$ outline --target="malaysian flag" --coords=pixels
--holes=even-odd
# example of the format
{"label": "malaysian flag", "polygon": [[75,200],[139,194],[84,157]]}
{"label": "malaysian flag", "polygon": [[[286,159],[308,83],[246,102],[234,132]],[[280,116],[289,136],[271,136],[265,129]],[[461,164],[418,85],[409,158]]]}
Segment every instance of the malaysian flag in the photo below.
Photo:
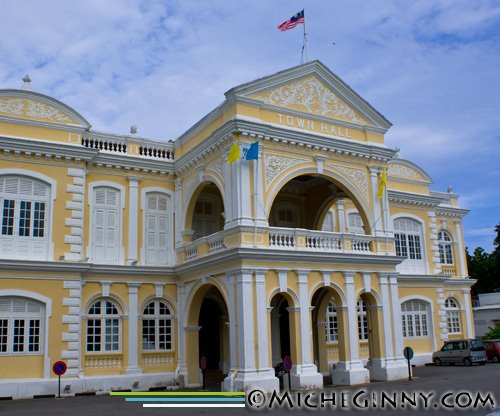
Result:
{"label": "malaysian flag", "polygon": [[304,10],[302,10],[302,11],[296,14],[289,19],[278,26],[279,31],[284,31],[295,28],[298,24],[302,23],[303,24],[305,23],[304,18]]}

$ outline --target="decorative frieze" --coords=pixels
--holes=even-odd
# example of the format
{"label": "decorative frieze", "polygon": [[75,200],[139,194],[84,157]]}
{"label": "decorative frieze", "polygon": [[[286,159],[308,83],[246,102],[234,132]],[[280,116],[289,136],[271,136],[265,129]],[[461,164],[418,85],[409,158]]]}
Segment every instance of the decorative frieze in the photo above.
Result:
{"label": "decorative frieze", "polygon": [[366,171],[360,169],[352,168],[345,166],[338,165],[332,164],[328,164],[328,166],[336,170],[341,172],[343,176],[347,178],[350,182],[356,186],[366,200],[370,199],[368,198],[368,180]]}
{"label": "decorative frieze", "polygon": [[76,121],[67,116],[68,115],[53,107],[39,101],[16,98],[4,97],[0,99],[0,113],[17,117],[24,117],[59,123],[72,124],[76,124]]}
{"label": "decorative frieze", "polygon": [[274,179],[281,173],[285,171],[291,167],[306,162],[304,159],[299,159],[279,156],[274,154],[265,154],[265,168],[266,186],[266,190]]}

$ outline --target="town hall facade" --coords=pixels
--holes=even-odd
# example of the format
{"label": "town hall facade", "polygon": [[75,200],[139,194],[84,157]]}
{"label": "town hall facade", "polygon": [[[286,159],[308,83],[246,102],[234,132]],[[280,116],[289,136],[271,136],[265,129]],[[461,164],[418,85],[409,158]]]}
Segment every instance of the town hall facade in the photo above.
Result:
{"label": "town hall facade", "polygon": [[[200,387],[200,357],[207,357],[207,374],[226,391],[280,388],[274,371],[286,355],[292,359],[292,388],[320,388],[326,383],[348,385],[406,377],[403,347],[412,346],[417,364],[431,362],[431,354],[447,339],[473,337],[470,296],[462,229],[463,210],[451,188],[444,192],[430,191],[431,177],[383,143],[391,123],[319,61],[313,61],[234,88],[225,93],[225,101],[174,141],[152,141],[133,133],[125,135],[95,131],[84,117],[61,101],[33,91],[27,79],[22,89],[0,89],[0,398],[54,394],[57,378],[51,371],[53,362],[63,359],[69,368],[62,380],[65,394],[158,388],[171,386]],[[237,144],[242,154],[253,143],[258,143],[258,159],[227,162],[229,150]]]}

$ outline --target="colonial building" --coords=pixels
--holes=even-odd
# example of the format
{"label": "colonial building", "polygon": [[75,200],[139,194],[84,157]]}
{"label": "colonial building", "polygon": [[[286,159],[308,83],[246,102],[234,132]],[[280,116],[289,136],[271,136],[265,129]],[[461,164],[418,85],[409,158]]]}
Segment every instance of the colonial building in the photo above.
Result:
{"label": "colonial building", "polygon": [[[416,351],[415,363],[424,364],[445,339],[474,336],[461,222],[466,211],[458,207],[455,193],[430,191],[431,179],[427,173],[383,144],[390,122],[320,62],[315,61],[230,89],[221,104],[173,142],[95,131],[81,114],[56,99],[31,91],[28,79],[22,89],[0,90],[0,397],[27,397],[55,392],[56,379],[51,370],[53,362],[63,359],[69,367],[62,381],[65,394],[118,389],[140,390],[177,384],[193,388],[200,385],[200,356],[207,358],[209,376],[225,390],[278,389],[274,368],[288,355],[293,363],[291,382],[295,388],[321,387],[324,382],[347,385],[406,377],[403,348],[409,345]],[[227,164],[228,151],[237,144],[243,157]],[[258,142],[258,159],[246,160],[245,150]]]}

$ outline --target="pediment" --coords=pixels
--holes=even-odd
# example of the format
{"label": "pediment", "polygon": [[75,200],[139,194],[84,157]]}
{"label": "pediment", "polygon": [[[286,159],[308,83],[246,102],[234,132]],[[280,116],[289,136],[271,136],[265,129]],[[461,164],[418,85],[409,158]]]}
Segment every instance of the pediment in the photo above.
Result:
{"label": "pediment", "polygon": [[349,122],[356,124],[365,125],[370,124],[362,115],[350,106],[315,76],[311,76],[291,82],[279,87],[262,91],[250,97],[251,98],[262,101],[266,104],[321,116]]}
{"label": "pediment", "polygon": [[90,127],[89,123],[75,111],[61,102],[41,94],[26,91],[8,90],[0,91],[0,116],[5,117],[31,121],[70,126],[78,126],[86,128]]}
{"label": "pediment", "polygon": [[234,88],[225,93],[227,98],[238,97],[257,102],[276,110],[280,108],[286,109],[287,113],[296,112],[309,117],[317,117],[322,120],[328,119],[365,127],[367,126],[386,131],[390,128],[391,123],[345,83],[319,61],[313,61]]}

